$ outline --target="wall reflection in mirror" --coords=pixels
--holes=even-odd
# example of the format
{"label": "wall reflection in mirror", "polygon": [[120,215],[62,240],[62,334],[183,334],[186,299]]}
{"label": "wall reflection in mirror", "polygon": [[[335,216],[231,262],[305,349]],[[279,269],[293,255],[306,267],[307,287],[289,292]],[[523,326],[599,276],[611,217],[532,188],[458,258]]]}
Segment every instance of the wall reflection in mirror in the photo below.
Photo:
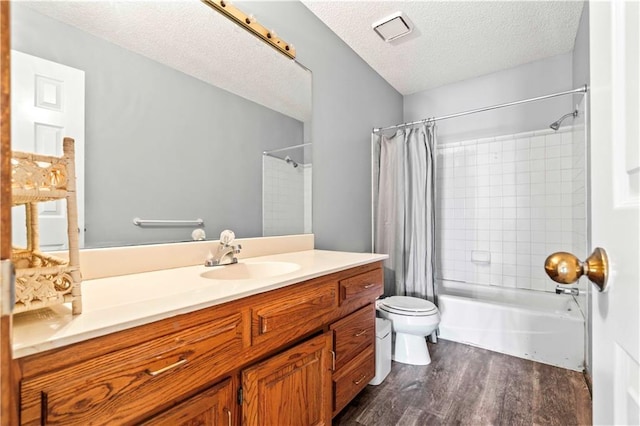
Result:
{"label": "wall reflection in mirror", "polygon": [[[169,225],[135,226],[132,219],[203,220],[207,239],[216,239],[222,229],[233,229],[239,238],[311,232],[311,142],[309,138],[311,121],[311,73],[199,2],[43,2],[16,2],[12,6],[12,145],[15,150],[56,153],[64,136],[75,138],[81,207],[81,239],[85,248],[183,241],[189,241],[196,225]],[[60,223],[61,206],[45,205],[41,209],[41,245],[48,250],[63,249],[66,230],[47,229],[47,221]],[[20,246],[25,234],[23,212],[16,206],[14,213],[14,244]],[[283,226],[277,212],[284,212],[288,226]],[[34,105],[33,99],[42,99],[46,107]]]}

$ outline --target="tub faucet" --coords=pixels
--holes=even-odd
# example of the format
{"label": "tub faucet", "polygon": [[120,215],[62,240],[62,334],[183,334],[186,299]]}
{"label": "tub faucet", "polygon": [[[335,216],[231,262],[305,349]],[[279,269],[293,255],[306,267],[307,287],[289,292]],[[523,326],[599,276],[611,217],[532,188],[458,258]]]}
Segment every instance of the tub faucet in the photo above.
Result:
{"label": "tub faucet", "polygon": [[578,296],[579,294],[579,289],[576,287],[566,287],[562,285],[557,285],[556,288],[556,294],[565,294],[574,296]]}

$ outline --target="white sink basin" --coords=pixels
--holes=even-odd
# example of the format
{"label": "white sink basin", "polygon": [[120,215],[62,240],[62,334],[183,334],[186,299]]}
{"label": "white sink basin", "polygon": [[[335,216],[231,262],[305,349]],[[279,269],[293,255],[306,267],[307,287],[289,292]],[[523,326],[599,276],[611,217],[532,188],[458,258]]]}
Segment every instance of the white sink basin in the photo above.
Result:
{"label": "white sink basin", "polygon": [[201,277],[210,279],[223,280],[240,280],[266,278],[287,274],[300,269],[300,265],[291,262],[271,261],[263,262],[244,262],[235,264],[213,267],[212,269],[202,273]]}

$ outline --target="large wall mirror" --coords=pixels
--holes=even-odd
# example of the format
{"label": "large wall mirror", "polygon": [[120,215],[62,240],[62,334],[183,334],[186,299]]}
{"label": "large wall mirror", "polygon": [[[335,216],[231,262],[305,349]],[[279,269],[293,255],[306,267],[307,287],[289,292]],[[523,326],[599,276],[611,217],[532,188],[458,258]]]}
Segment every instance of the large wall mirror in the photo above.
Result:
{"label": "large wall mirror", "polygon": [[[62,136],[76,138],[78,185],[83,191],[80,211],[82,247],[89,248],[183,241],[191,240],[194,229],[204,228],[208,239],[216,239],[222,229],[233,229],[238,237],[309,233],[311,225],[311,72],[275,50],[197,0],[150,2],[113,1],[105,2],[65,2],[49,1],[12,3],[12,149],[59,153]],[[60,206],[41,206],[41,246],[49,251],[64,248],[59,231],[46,232],[47,223],[60,220]],[[157,220],[203,220],[204,225],[171,223],[136,226],[133,218]],[[22,213],[14,208],[14,245],[21,239]]]}

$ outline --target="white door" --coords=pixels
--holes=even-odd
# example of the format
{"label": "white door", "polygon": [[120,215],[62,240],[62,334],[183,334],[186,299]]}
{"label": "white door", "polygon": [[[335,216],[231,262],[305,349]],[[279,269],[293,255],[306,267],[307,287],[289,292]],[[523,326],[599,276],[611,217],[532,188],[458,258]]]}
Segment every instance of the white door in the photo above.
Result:
{"label": "white door", "polygon": [[640,50],[640,2],[613,2],[590,2],[591,120],[591,138],[590,161],[592,247],[602,247],[607,251],[609,259],[609,287],[607,292],[601,293],[594,291],[592,302],[593,334],[592,344],[593,356],[593,424],[640,424],[640,354],[639,350],[640,320],[640,225],[640,134],[639,130],[640,114],[639,60]]}
{"label": "white door", "polygon": [[[11,130],[12,150],[34,152],[58,156],[62,156],[62,141],[64,137],[75,138],[75,150],[77,185],[79,240],[80,247],[84,247],[84,75],[83,71],[14,50],[11,50],[11,76],[12,126]],[[63,200],[39,204],[40,247],[45,251],[67,249],[67,238],[66,207]],[[22,247],[26,246],[25,210],[22,205],[12,209],[13,245]]]}

